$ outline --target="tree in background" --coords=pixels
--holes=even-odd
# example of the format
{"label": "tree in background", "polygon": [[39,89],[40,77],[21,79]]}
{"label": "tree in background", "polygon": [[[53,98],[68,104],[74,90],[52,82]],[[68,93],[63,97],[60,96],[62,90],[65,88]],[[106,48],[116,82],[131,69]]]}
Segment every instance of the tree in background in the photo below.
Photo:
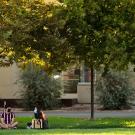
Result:
{"label": "tree in background", "polygon": [[[42,66],[47,71],[45,72],[51,73],[54,69],[59,70],[65,69],[69,64],[73,63],[74,59],[75,59],[72,48],[70,47],[68,43],[64,38],[60,38],[59,34],[58,29],[61,25],[62,22],[60,22],[56,15],[56,12],[59,12],[58,7],[61,6],[60,3],[56,2],[52,3],[45,3],[45,1],[41,0],[30,0],[32,1],[24,0],[20,0],[19,2],[15,0],[2,0],[1,3],[0,7],[1,13],[1,28],[0,26],[1,33],[0,35],[2,40],[3,40],[8,43],[8,48],[12,48],[13,53],[15,57],[13,57],[15,61],[25,65],[26,64],[30,62],[32,62]],[[5,47],[5,44],[3,44],[3,47]]]}
{"label": "tree in background", "polygon": [[[26,102],[25,103],[29,108],[34,106],[35,102],[40,102],[41,105],[49,108],[53,107],[55,102],[58,97],[57,94],[60,95],[55,82],[50,79],[50,77],[54,71],[60,71],[66,69],[70,64],[75,63],[75,57],[72,49],[65,38],[61,38],[58,30],[61,25],[62,21],[58,18],[56,13],[61,11],[59,11],[59,6],[63,6],[58,2],[54,3],[46,3],[42,0],[30,0],[32,1],[24,0],[20,0],[19,2],[15,0],[2,0],[0,6],[1,16],[0,29],[1,31],[0,36],[1,42],[3,49],[8,43],[8,49],[11,49],[13,61],[17,62],[20,67],[23,67],[24,72],[21,77],[23,86],[24,85],[25,89],[23,92],[23,96]],[[37,69],[30,67],[28,69],[27,64],[32,63],[40,66],[44,71],[42,75],[39,69]],[[49,83],[47,85],[45,81]],[[55,94],[54,92],[55,89]]]}
{"label": "tree in background", "polygon": [[129,63],[132,62],[134,63],[135,59],[134,55],[135,53],[134,38],[135,15],[134,17],[135,11],[135,0],[101,0],[77,0],[79,1],[73,0],[65,0],[65,19],[66,21],[61,32],[63,37],[66,37],[70,44],[74,50],[75,55],[78,56],[79,60],[85,62],[85,65],[91,68],[91,118],[94,118],[94,99],[93,68],[100,69],[100,65],[104,65],[105,73],[108,69],[113,68],[120,70],[127,69]]}

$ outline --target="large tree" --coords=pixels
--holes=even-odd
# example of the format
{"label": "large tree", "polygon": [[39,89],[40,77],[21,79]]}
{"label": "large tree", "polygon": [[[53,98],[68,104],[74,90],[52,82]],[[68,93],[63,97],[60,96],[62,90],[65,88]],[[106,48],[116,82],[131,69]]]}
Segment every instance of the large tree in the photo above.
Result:
{"label": "large tree", "polygon": [[135,0],[77,0],[79,1],[73,0],[65,0],[65,7],[66,19],[65,17],[66,22],[61,31],[62,32],[62,36],[66,37],[70,44],[74,50],[75,55],[81,60],[79,61],[84,61],[86,65],[90,67],[91,69],[91,118],[95,117],[94,116],[94,93],[93,86],[94,88],[93,79],[93,68],[99,68],[101,65],[104,66],[105,72],[110,68],[114,68],[118,70],[126,69],[129,63],[135,63],[135,44],[134,46],[135,36],[134,32],[135,28]]}
{"label": "large tree", "polygon": [[[58,29],[61,25],[62,22],[58,19],[55,13],[59,12],[58,7],[61,6],[59,2],[52,0],[51,4],[46,2],[48,1],[37,0],[33,0],[29,1],[25,0],[20,0],[19,2],[14,0],[3,0],[0,7],[1,13],[1,23],[0,21],[1,26],[0,30],[2,31],[0,35],[1,37],[0,39],[8,43],[8,48],[12,49],[13,55],[14,53],[13,57],[16,62],[27,63],[30,61],[34,62],[34,63],[42,65],[46,70],[46,71],[51,73],[54,69],[59,70],[65,69],[66,66],[74,61],[73,53],[72,49],[64,38],[60,38],[59,34]],[[1,42],[4,48],[6,44]]]}

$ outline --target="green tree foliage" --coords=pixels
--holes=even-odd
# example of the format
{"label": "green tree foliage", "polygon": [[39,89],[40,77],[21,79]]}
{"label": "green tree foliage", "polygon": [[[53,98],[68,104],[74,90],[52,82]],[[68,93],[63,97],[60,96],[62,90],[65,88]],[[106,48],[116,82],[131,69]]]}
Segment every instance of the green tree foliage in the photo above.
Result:
{"label": "green tree foliage", "polygon": [[[72,49],[64,38],[60,38],[59,34],[58,29],[61,25],[62,22],[59,21],[55,13],[60,11],[57,9],[60,5],[58,2],[54,4],[48,4],[44,2],[41,0],[21,0],[17,1],[11,0],[5,1],[7,0],[2,0],[2,4],[0,8],[1,10],[1,16],[3,25],[1,29],[3,33],[1,35],[2,38],[9,43],[9,48],[10,46],[13,50],[14,54],[14,59],[18,62],[28,63],[32,61],[33,62],[37,64],[39,64],[43,66],[47,72],[52,72],[53,69],[60,70],[64,69],[69,64],[74,60],[73,53]],[[8,35],[5,38],[4,35]]]}
{"label": "green tree foliage", "polygon": [[1,26],[0,28],[1,32],[0,36],[4,41],[8,41],[11,50],[14,51],[14,58],[18,61],[24,61],[24,62],[28,59],[33,59],[34,62],[41,63],[47,68],[51,71],[54,67],[59,69],[63,69],[70,63],[75,62],[75,57],[80,60],[84,60],[87,65],[94,65],[98,68],[101,63],[111,68],[123,69],[127,68],[128,63],[130,62],[134,63],[135,58],[134,51],[135,53],[134,42],[135,19],[134,15],[135,11],[134,7],[135,5],[135,0],[93,0],[65,0],[63,5],[59,3],[50,5],[46,4],[41,0],[29,0],[31,1],[23,0],[18,1],[14,0],[2,0],[0,6],[0,13],[1,11],[0,22]]}
{"label": "green tree foliage", "polygon": [[124,73],[112,72],[113,71],[109,72],[105,75],[98,79],[97,83],[96,92],[98,96],[97,102],[99,102],[103,107],[103,109],[111,109],[109,110],[116,109],[126,109],[130,107],[130,102],[134,99],[135,91],[131,86],[132,86],[130,82],[129,81],[129,75],[123,72]]}
{"label": "green tree foliage", "polygon": [[79,59],[80,61],[84,61],[87,66],[91,68],[91,118],[95,117],[94,116],[94,89],[93,80],[94,82],[93,75],[93,68],[100,68],[100,65],[104,65],[105,69],[114,68],[119,70],[123,69],[127,69],[129,62],[135,63],[135,59],[134,55],[135,53],[134,38],[134,29],[135,15],[134,17],[135,11],[135,0],[77,0],[79,1],[73,0],[65,0],[65,6],[64,10],[66,15],[65,19],[66,21],[61,32],[63,37],[66,37],[73,49],[75,54]]}
{"label": "green tree foliage", "polygon": [[99,67],[100,64],[103,64],[111,68],[123,69],[127,68],[127,66],[129,62],[133,62],[133,64],[135,60],[134,53],[135,55],[134,36],[134,26],[135,18],[134,13],[135,15],[135,1],[133,0],[77,0],[79,1],[71,0],[65,0],[66,5],[65,10],[67,14],[66,15],[66,21],[62,35],[63,34],[65,33],[65,35],[75,50],[75,54],[79,56],[80,59],[85,61],[86,64],[91,65],[95,65],[95,67]]}
{"label": "green tree foliage", "polygon": [[20,82],[23,87],[24,85],[24,90],[22,90],[22,98],[24,99],[24,103],[25,107],[30,109],[37,105],[39,105],[43,108],[51,108],[58,107],[59,103],[59,99],[58,99],[62,93],[62,88],[59,80],[56,80],[51,77],[49,77],[45,71],[40,68],[40,67],[33,64],[29,64],[31,65],[27,65],[27,67],[22,72]]}

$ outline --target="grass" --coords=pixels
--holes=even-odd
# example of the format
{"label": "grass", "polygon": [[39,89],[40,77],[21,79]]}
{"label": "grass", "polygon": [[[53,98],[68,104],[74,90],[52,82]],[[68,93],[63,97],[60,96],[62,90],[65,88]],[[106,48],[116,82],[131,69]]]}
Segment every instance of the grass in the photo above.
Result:
{"label": "grass", "polygon": [[14,130],[0,130],[0,135],[94,135],[117,135],[135,135],[135,118],[105,118],[93,120],[84,119],[76,118],[55,117],[49,117],[49,121],[50,129],[46,130],[44,130],[26,129],[26,123],[31,121],[32,117],[18,117],[17,120],[19,122],[18,129]]}
{"label": "grass", "polygon": [[[100,128],[132,128],[130,127],[135,128],[135,118],[104,118],[100,119],[92,120],[77,118],[73,118],[57,117],[49,117],[48,122],[49,120],[49,125],[50,129],[86,129],[97,128],[95,129]],[[18,117],[17,120],[19,123],[18,128],[21,129],[25,129],[26,127],[26,123],[31,121],[32,118],[30,117]]]}
{"label": "grass", "polygon": [[133,129],[127,128],[128,129],[123,128],[125,129],[121,128],[116,129],[112,128],[114,129],[107,128],[109,129],[86,129],[88,130],[84,129],[57,129],[51,130],[53,129],[49,130],[4,130],[0,131],[0,135],[135,135],[135,129],[131,128]]}

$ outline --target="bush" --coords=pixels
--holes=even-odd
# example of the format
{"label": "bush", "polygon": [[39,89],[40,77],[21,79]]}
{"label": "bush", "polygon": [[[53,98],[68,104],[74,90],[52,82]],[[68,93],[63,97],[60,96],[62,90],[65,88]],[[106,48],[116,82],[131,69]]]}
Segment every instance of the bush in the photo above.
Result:
{"label": "bush", "polygon": [[100,78],[100,79],[97,83],[96,92],[97,90],[98,99],[99,103],[103,106],[103,109],[120,109],[129,108],[130,106],[129,102],[134,96],[134,89],[132,88],[131,87],[128,80],[128,76],[123,74],[120,74],[112,72],[108,72],[107,74]]}
{"label": "bush", "polygon": [[51,108],[56,107],[59,105],[59,101],[58,99],[60,96],[62,91],[60,81],[58,80],[56,80],[48,76],[46,72],[39,67],[36,66],[31,64],[32,65],[28,65],[24,71],[22,72],[21,77],[21,84],[23,84],[24,88],[24,90],[22,92],[22,96],[24,100],[24,106],[30,109],[34,107],[36,105],[40,105],[40,107],[45,108],[53,109]]}

